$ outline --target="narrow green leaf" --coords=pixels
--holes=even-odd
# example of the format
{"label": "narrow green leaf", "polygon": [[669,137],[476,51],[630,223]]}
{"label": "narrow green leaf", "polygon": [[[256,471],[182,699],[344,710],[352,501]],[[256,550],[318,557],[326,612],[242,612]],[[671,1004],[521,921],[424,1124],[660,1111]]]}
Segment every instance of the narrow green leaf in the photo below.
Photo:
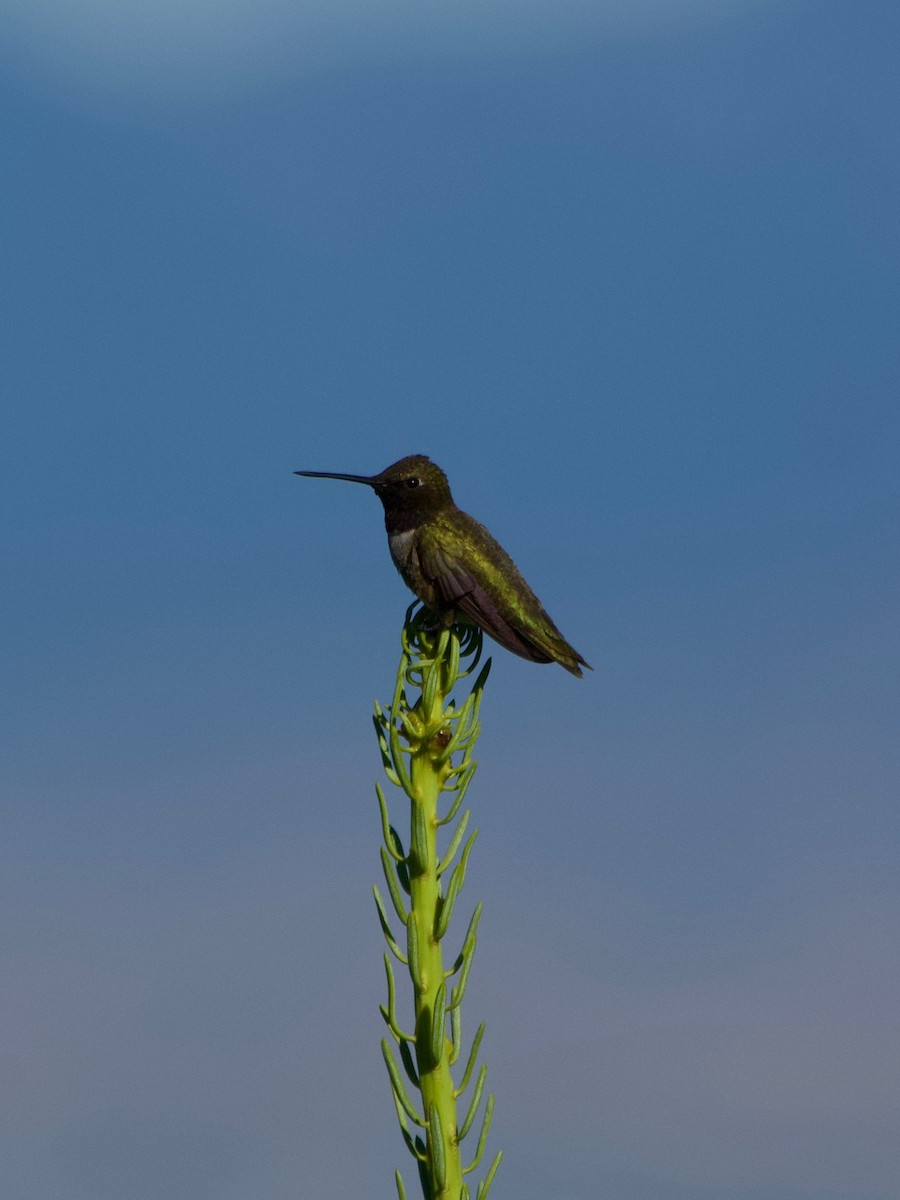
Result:
{"label": "narrow green leaf", "polygon": [[440,673],[437,666],[438,656],[424,673],[424,688],[422,694],[422,703],[424,712],[428,720],[433,719],[433,712],[435,699],[440,681]]}
{"label": "narrow green leaf", "polygon": [[405,964],[408,962],[407,956],[401,951],[394,937],[389,925],[385,908],[377,886],[373,885],[373,892],[381,928],[386,941],[392,952],[399,961]]}
{"label": "narrow green leaf", "polygon": [[398,1101],[393,1089],[391,1089],[391,1094],[403,1138],[409,1152],[418,1161],[421,1157],[416,1145],[419,1139],[413,1140],[407,1123],[405,1114]]}
{"label": "narrow green leaf", "polygon": [[442,1126],[439,1112],[436,1105],[432,1104],[429,1108],[428,1128],[432,1162],[438,1193],[442,1192],[446,1184],[446,1160]]}
{"label": "narrow green leaf", "polygon": [[477,931],[483,909],[483,903],[479,901],[476,905],[471,918],[460,952],[462,956],[469,957],[473,954],[477,938]]}
{"label": "narrow green leaf", "polygon": [[449,1056],[449,1064],[452,1066],[457,1062],[462,1046],[461,1006],[452,1004],[449,1008],[451,1027],[451,1048]]}
{"label": "narrow green leaf", "polygon": [[[379,1005],[379,1010],[399,1044],[402,1052],[405,1041],[415,1043],[415,1035],[408,1034],[400,1028],[396,1018],[396,999],[395,984],[389,956],[384,954],[384,962],[387,980],[388,1000],[387,1006]],[[412,1081],[418,1086],[417,1080]]]}
{"label": "narrow green leaf", "polygon": [[408,796],[413,797],[414,793],[407,767],[403,757],[404,751],[399,742],[399,733],[396,722],[392,721],[390,729],[390,760],[400,785]]}
{"label": "narrow green leaf", "polygon": [[403,1110],[410,1120],[420,1127],[425,1129],[425,1120],[418,1115],[411,1102],[405,1088],[390,1046],[386,1039],[382,1039],[381,1045],[383,1055],[388,1072],[393,1093]]}
{"label": "narrow green leaf", "polygon": [[447,812],[444,817],[439,817],[437,821],[438,826],[443,826],[448,824],[452,821],[460,807],[465,793],[461,793],[453,787],[445,787],[442,789],[453,794],[453,798]]}
{"label": "narrow green leaf", "polygon": [[415,1038],[408,1038],[399,1042],[399,1049],[401,1060],[406,1071],[407,1075],[414,1087],[420,1089],[420,1080],[410,1049],[410,1043],[414,1043]]}
{"label": "narrow green leaf", "polygon": [[457,897],[464,883],[468,859],[479,831],[475,829],[468,839],[464,848],[460,859],[453,871],[450,878],[447,894],[443,899],[437,919],[435,931],[435,935],[438,940],[442,939],[448,928]]}
{"label": "narrow green leaf", "polygon": [[477,694],[482,693],[492,666],[492,658],[488,658],[485,663],[481,671],[472,688],[472,692]]}
{"label": "narrow green leaf", "polygon": [[405,924],[409,917],[400,893],[400,886],[395,871],[393,862],[386,848],[382,847],[380,853],[383,871],[393,905],[400,921]]}
{"label": "narrow green leaf", "polygon": [[482,1157],[493,1114],[494,1098],[491,1093],[487,1100],[483,1122],[475,1157],[469,1165],[463,1169],[463,1174],[468,1174],[478,1166]]}
{"label": "narrow green leaf", "polygon": [[387,738],[380,725],[377,718],[373,718],[375,724],[378,743],[381,756],[383,769],[391,782],[398,786],[401,786],[399,777],[393,767],[391,754]]}
{"label": "narrow green leaf", "polygon": [[469,809],[460,817],[460,821],[448,845],[447,851],[439,863],[437,869],[437,874],[439,878],[452,863],[463,837],[471,814]]}
{"label": "narrow green leaf", "polygon": [[458,997],[451,1000],[451,1005],[459,1004],[465,991],[465,985],[477,945],[477,928],[483,906],[481,901],[476,906],[460,952],[455,961],[451,970],[446,973],[448,978],[463,969],[458,984],[454,991],[454,996],[458,991]]}
{"label": "narrow green leaf", "polygon": [[408,896],[411,891],[409,876],[408,860],[404,857],[403,861],[397,863],[397,875],[401,886]]}
{"label": "narrow green leaf", "polygon": [[412,912],[407,922],[407,958],[410,974],[414,984],[417,988],[422,989],[422,979],[420,967],[418,936],[418,929]]}
{"label": "narrow green leaf", "polygon": [[459,775],[455,783],[444,782],[443,790],[453,794],[453,801],[445,816],[438,820],[438,825],[445,825],[452,821],[463,801],[469,786],[477,768],[477,762],[472,761],[461,767]]}
{"label": "narrow green leaf", "polygon": [[451,628],[449,648],[450,650],[449,658],[447,662],[447,682],[445,686],[445,691],[449,691],[453,686],[459,674],[459,670],[461,650],[460,641],[455,631]]}
{"label": "narrow green leaf", "polygon": [[435,997],[432,1013],[430,1050],[431,1054],[431,1061],[436,1067],[440,1062],[443,1056],[445,1035],[446,995],[446,982],[442,979]]}
{"label": "narrow green leaf", "polygon": [[461,656],[468,657],[471,653],[473,660],[464,672],[460,672],[460,678],[470,677],[479,663],[484,647],[484,639],[481,631],[477,626],[469,625],[461,628]]}
{"label": "narrow green leaf", "polygon": [[503,1151],[499,1149],[493,1160],[490,1168],[485,1178],[478,1187],[476,1200],[487,1200],[489,1190],[498,1169],[503,1156]]}
{"label": "narrow green leaf", "polygon": [[464,997],[474,956],[471,953],[463,957],[462,967],[456,984],[452,989],[450,1002],[452,1007],[457,1007],[461,1004]]}
{"label": "narrow green leaf", "polygon": [[[458,1086],[455,1090],[455,1095],[457,1098],[462,1095],[468,1085],[477,1057],[478,1051],[486,1028],[486,1024],[483,1020],[479,1025],[474,1038],[463,1076]],[[452,1012],[457,1012],[459,1009],[453,1009]]]}
{"label": "narrow green leaf", "polygon": [[474,1121],[481,1098],[487,1074],[487,1064],[482,1064],[478,1074],[467,1114],[459,1131],[459,1138],[460,1142],[466,1137]]}
{"label": "narrow green leaf", "polygon": [[384,843],[389,854],[398,862],[402,861],[404,857],[399,837],[390,824],[386,801],[380,784],[376,782],[375,788],[379,803]]}

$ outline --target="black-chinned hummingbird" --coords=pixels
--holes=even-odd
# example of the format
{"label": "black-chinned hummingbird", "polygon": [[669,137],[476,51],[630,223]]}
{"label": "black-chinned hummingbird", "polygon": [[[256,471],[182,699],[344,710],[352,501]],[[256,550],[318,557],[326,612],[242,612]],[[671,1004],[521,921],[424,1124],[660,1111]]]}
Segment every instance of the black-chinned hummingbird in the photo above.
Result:
{"label": "black-chinned hummingbird", "polygon": [[485,527],[455,505],[445,473],[425,455],[407,456],[373,476],[298,470],[295,475],[343,480],[371,486],[382,503],[391,556],[406,585],[448,626],[460,615],[486,632],[510,652],[537,663],[557,662],[578,678],[589,664],[563,637],[507,553]]}

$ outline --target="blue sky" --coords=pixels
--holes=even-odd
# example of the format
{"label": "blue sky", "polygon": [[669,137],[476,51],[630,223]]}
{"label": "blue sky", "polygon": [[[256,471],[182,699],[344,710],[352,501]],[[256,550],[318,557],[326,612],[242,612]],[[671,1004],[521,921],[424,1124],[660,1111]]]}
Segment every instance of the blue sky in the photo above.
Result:
{"label": "blue sky", "polygon": [[595,672],[584,681],[495,652],[472,802],[480,836],[464,897],[486,903],[466,1020],[489,1022],[484,1047],[497,1104],[492,1142],[507,1154],[491,1195],[537,1200],[895,1200],[900,1174],[898,1020],[898,427],[900,18],[889,3],[511,4],[488,18],[482,6],[94,5],[2,4],[3,513],[2,994],[4,1175],[14,1200],[244,1200],[391,1195],[394,1165],[406,1166],[380,1058],[381,945],[368,890],[378,871],[371,700],[390,696],[407,593],[389,561],[378,501],[362,489],[293,477],[294,468],[374,472],[406,453],[428,453],[448,471],[458,503],[492,528]]}

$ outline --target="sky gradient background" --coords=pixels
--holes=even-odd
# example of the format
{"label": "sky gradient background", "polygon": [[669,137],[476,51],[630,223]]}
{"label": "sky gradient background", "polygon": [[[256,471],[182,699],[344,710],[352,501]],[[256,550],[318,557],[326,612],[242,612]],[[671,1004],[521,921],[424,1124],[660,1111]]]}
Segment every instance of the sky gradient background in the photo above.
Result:
{"label": "sky gradient background", "polygon": [[0,1159],[9,1200],[273,1200],[391,1196],[396,1164],[413,1184],[380,1061],[381,943],[369,893],[379,869],[371,700],[390,698],[407,595],[389,560],[379,503],[362,488],[294,478],[294,468],[375,472],[407,452],[428,453],[448,471],[458,503],[492,528],[594,672],[582,682],[496,651],[472,800],[480,835],[463,898],[486,906],[464,1020],[488,1019],[484,1050],[497,1103],[491,1144],[506,1149],[496,1200],[895,1200],[900,1190],[898,583],[900,14],[886,3],[512,3],[489,16],[483,5],[92,4],[1,3],[2,54],[3,620],[0,1032]]}

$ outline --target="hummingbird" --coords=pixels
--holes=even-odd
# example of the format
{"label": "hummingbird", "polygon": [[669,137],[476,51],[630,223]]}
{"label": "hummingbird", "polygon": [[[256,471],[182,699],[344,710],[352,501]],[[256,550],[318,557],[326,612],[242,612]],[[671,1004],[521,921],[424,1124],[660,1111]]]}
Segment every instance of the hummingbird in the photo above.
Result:
{"label": "hummingbird", "polygon": [[370,486],[382,502],[391,557],[404,582],[447,627],[460,618],[476,625],[512,653],[536,663],[557,662],[575,676],[582,677],[582,668],[591,665],[566,641],[514,563],[488,530],[454,503],[446,474],[424,454],[404,457],[374,476],[314,471],[295,471],[300,476],[343,480]]}

